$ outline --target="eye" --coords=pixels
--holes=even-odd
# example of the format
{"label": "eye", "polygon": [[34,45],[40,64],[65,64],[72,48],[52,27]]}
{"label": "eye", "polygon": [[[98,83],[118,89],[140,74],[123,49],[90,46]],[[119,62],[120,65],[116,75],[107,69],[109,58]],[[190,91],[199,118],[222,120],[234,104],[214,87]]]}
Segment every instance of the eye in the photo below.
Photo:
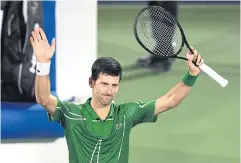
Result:
{"label": "eye", "polygon": [[116,87],[118,86],[118,84],[114,84],[111,86]]}
{"label": "eye", "polygon": [[101,85],[108,86],[108,83],[101,83],[103,84]]}

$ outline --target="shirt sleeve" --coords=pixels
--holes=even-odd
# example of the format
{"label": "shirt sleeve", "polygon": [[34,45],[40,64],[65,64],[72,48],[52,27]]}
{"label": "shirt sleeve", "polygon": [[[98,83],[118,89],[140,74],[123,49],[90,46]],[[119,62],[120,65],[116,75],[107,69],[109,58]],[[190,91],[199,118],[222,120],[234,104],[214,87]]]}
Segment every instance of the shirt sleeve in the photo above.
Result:
{"label": "shirt sleeve", "polygon": [[127,107],[126,114],[128,114],[132,121],[132,127],[139,124],[149,122],[156,122],[158,117],[157,115],[155,116],[154,117],[155,109],[155,105],[156,101],[154,99],[153,101],[145,102],[131,102],[127,103],[126,107]]}
{"label": "shirt sleeve", "polygon": [[57,105],[55,111],[53,115],[50,115],[48,112],[48,118],[50,121],[54,121],[59,123],[61,126],[65,128],[66,127],[66,123],[70,120],[79,120],[84,118],[78,112],[78,105],[75,104],[70,102],[64,102],[60,100],[57,97]]}

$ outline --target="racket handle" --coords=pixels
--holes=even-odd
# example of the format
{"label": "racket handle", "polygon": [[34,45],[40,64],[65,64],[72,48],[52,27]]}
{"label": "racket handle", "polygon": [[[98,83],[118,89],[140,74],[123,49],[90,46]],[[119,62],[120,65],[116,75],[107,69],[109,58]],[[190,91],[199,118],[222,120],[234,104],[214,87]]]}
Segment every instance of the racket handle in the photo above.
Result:
{"label": "racket handle", "polygon": [[226,87],[227,83],[228,85],[228,80],[225,79],[221,76],[208,66],[207,65],[203,63],[200,67],[200,69],[208,75],[219,84],[220,84],[221,87]]}

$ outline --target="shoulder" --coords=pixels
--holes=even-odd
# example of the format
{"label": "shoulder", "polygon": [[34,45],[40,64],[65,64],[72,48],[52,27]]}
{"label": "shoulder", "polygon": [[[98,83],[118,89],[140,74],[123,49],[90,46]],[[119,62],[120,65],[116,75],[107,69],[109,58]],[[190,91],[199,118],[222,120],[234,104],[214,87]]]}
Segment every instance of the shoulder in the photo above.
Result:
{"label": "shoulder", "polygon": [[126,109],[131,107],[132,106],[137,104],[139,102],[132,101],[128,101],[130,102],[116,103],[112,103],[112,105],[113,105],[115,109]]}
{"label": "shoulder", "polygon": [[127,112],[136,108],[140,105],[144,104],[144,102],[130,101],[127,102],[119,103],[120,104],[114,103],[111,104],[114,106],[115,110],[115,112],[119,113],[124,114]]}
{"label": "shoulder", "polygon": [[153,104],[157,101],[155,100],[151,100],[147,101],[131,101],[119,104],[120,107],[128,109],[128,108],[137,107],[144,107],[148,105]]}
{"label": "shoulder", "polygon": [[79,103],[67,101],[62,101],[59,99],[57,99],[57,108],[58,108],[62,110],[64,110],[68,112],[73,112],[74,114],[74,112],[78,113],[84,108],[84,104],[83,103]]}

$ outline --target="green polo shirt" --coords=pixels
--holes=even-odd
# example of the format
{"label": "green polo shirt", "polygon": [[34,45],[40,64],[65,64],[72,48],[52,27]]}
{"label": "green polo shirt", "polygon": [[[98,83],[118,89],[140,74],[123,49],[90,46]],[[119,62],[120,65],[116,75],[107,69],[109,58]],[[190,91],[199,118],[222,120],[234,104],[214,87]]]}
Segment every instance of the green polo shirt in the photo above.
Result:
{"label": "green polo shirt", "polygon": [[58,103],[55,112],[53,116],[49,116],[50,121],[56,121],[61,124],[64,130],[65,136],[67,142],[69,153],[69,162],[72,163],[127,163],[129,155],[129,137],[131,129],[135,126],[142,123],[149,122],[156,122],[157,116],[154,117],[155,105],[155,101],[143,102],[131,102],[120,104],[112,103],[110,111],[108,115],[105,120],[101,120],[93,109],[91,108],[90,103],[91,97],[85,103],[81,104],[76,104],[68,102],[63,102],[58,99]]}

